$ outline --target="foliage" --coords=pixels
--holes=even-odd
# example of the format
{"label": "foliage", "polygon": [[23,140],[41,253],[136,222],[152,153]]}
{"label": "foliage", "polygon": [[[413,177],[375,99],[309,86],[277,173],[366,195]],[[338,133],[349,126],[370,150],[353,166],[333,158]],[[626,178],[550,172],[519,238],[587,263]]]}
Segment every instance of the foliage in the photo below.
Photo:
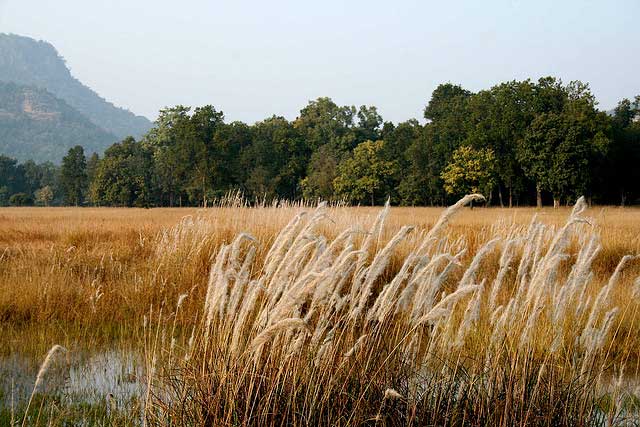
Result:
{"label": "foliage", "polygon": [[304,199],[314,199],[331,200],[335,198],[335,191],[333,183],[337,175],[337,170],[340,159],[339,154],[331,145],[325,144],[312,154],[307,171],[307,175],[301,182]]}
{"label": "foliage", "polygon": [[35,191],[35,200],[36,204],[44,206],[49,206],[53,200],[54,196],[53,191],[51,187],[47,185],[47,186],[41,188]]}
{"label": "foliage", "polygon": [[86,190],[87,192],[88,182],[86,160],[82,146],[77,146],[70,149],[67,155],[63,159],[60,174],[60,185],[63,195],[65,203],[71,205],[79,206],[83,203]]}
{"label": "foliage", "polygon": [[469,146],[461,146],[453,153],[452,160],[446,167],[441,176],[444,182],[444,189],[450,194],[461,197],[467,194],[474,194],[479,193],[489,195],[495,184],[495,167],[496,159],[492,149],[481,149],[477,150]]}
{"label": "foliage", "polygon": [[[340,106],[326,96],[310,101],[293,121],[275,115],[250,125],[240,122],[227,123],[223,112],[211,105],[195,108],[180,105],[162,110],[153,128],[141,139],[115,144],[110,156],[99,157],[89,135],[78,132],[78,137],[86,138],[86,150],[93,153],[85,165],[92,203],[103,205],[176,206],[207,206],[229,194],[238,192],[253,203],[280,200],[322,199],[327,200],[347,199],[355,203],[383,203],[389,196],[392,204],[415,205],[445,205],[472,188],[489,195],[488,202],[511,206],[540,203],[553,197],[556,206],[584,195],[596,203],[637,203],[640,199],[640,121],[639,99],[623,100],[611,116],[599,110],[587,84],[577,81],[566,84],[551,76],[537,80],[511,81],[474,93],[450,82],[436,87],[424,110],[425,125],[413,119],[396,124],[385,122],[374,106]],[[8,157],[0,157],[0,204],[7,204],[12,193],[24,192],[33,196],[37,190],[49,184],[55,196],[67,194],[56,165],[26,161],[20,164]],[[6,110],[23,111],[24,92],[17,90]],[[478,153],[486,170],[482,174],[467,151]],[[76,203],[78,197],[52,200],[52,204]],[[490,152],[494,161],[485,161]],[[127,155],[120,153],[126,145]]]}
{"label": "foliage", "polygon": [[373,205],[389,194],[384,192],[389,190],[388,183],[390,178],[394,175],[396,166],[395,162],[387,160],[383,157],[384,149],[384,141],[366,141],[358,145],[354,150],[352,156],[345,159],[338,165],[338,174],[334,181],[334,187],[338,196],[357,203],[369,202]]}
{"label": "foliage", "polygon": [[13,206],[26,206],[31,205],[33,201],[29,195],[25,193],[14,193],[9,199],[9,203]]}
{"label": "foliage", "polygon": [[132,206],[149,207],[151,198],[151,180],[152,162],[150,153],[144,146],[138,143],[132,138],[128,138],[120,143],[114,145],[107,149],[97,169],[95,178],[91,185],[90,196],[93,203],[97,205]]}

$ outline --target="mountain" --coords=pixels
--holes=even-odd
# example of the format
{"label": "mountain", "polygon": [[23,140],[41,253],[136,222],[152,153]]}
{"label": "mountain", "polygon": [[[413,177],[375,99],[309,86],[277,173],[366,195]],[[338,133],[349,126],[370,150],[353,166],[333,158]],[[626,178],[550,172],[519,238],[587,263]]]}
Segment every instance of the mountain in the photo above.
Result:
{"label": "mountain", "polygon": [[117,141],[118,137],[102,129],[64,101],[45,90],[34,86],[22,86],[11,83],[0,82],[0,153],[23,161],[31,159],[37,162],[52,161],[58,163],[71,147],[82,144],[87,155],[93,152],[101,153],[105,148]]}
{"label": "mountain", "polygon": [[97,126],[121,139],[127,136],[133,136],[138,138],[144,134],[152,127],[152,123],[145,117],[135,115],[130,111],[117,107],[110,103],[72,76],[64,60],[52,45],[46,42],[16,35],[0,33],[0,81],[11,82],[24,86],[30,86],[44,89],[77,110]]}

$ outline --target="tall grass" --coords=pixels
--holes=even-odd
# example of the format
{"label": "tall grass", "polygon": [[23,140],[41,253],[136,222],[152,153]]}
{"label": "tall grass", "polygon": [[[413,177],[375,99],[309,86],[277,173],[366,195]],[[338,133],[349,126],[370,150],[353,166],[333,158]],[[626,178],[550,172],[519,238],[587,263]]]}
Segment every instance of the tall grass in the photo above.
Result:
{"label": "tall grass", "polygon": [[[56,343],[66,347],[68,357],[115,348],[144,351],[147,375],[136,379],[150,386],[137,404],[146,404],[145,418],[149,424],[198,425],[601,425],[637,422],[639,339],[640,260],[632,257],[640,251],[640,210],[614,208],[541,210],[463,209],[461,204],[443,213],[436,208],[357,208],[334,205],[315,208],[309,204],[242,204],[240,196],[231,195],[211,209],[144,209],[1,208],[0,218],[0,357],[34,357],[33,380],[43,356]],[[128,425],[140,418],[138,409],[114,418],[102,402],[89,408],[38,387],[28,413],[42,425],[58,425],[85,415],[116,425]],[[16,416],[0,411],[0,420],[18,420],[25,407],[16,405]]]}
{"label": "tall grass", "polygon": [[[327,206],[296,215],[264,249],[258,239],[244,233],[219,246],[209,268],[208,282],[201,310],[193,315],[193,327],[176,334],[176,314],[167,306],[149,314],[159,322],[146,333],[149,388],[146,417],[151,424],[223,426],[228,425],[578,425],[621,424],[638,416],[635,397],[620,387],[624,374],[638,375],[636,351],[632,348],[637,332],[637,303],[619,306],[612,303],[626,267],[638,262],[635,256],[622,256],[604,283],[592,270],[602,248],[594,220],[585,216],[586,204],[580,198],[564,224],[556,228],[533,218],[527,226],[510,223],[498,224],[473,244],[463,238],[450,238],[445,225],[470,201],[481,196],[472,195],[446,210],[432,228],[419,230],[404,225],[388,239],[382,238],[390,208],[385,206],[367,232],[351,227],[336,230]],[[327,223],[334,225],[330,236],[322,232]]]}

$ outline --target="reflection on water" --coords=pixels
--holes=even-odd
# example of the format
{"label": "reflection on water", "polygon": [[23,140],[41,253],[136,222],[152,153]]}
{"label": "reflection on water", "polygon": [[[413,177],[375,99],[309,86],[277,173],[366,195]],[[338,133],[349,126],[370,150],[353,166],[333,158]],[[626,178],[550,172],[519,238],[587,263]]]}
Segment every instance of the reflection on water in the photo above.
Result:
{"label": "reflection on water", "polygon": [[[71,402],[83,402],[92,404],[104,402],[109,398],[114,404],[121,406],[144,395],[145,387],[141,360],[140,356],[132,352],[121,352],[109,350],[91,355],[74,355],[70,352],[56,360],[46,375],[42,391],[46,393],[54,393]],[[15,354],[0,360],[0,406],[9,407],[13,401],[15,405],[25,402],[30,396],[41,361],[32,360]]]}

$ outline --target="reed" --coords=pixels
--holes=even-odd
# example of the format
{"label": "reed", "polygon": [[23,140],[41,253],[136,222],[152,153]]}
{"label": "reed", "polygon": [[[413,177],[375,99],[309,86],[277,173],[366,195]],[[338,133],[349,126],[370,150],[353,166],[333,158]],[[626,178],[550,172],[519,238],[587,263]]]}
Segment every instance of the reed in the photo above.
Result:
{"label": "reed", "polygon": [[[618,292],[618,279],[637,257],[623,256],[605,283],[598,281],[591,267],[599,250],[599,236],[581,198],[562,227],[548,226],[534,219],[527,228],[513,224],[493,229],[494,234],[473,245],[445,234],[445,227],[465,204],[481,196],[472,195],[445,211],[432,228],[413,234],[414,227],[403,226],[384,243],[382,237],[391,208],[385,207],[365,234],[353,226],[330,235],[321,234],[321,223],[332,219],[327,206],[321,205],[309,214],[299,214],[282,229],[262,258],[254,258],[257,239],[240,234],[231,245],[223,245],[212,261],[202,322],[185,363],[165,365],[152,382],[156,399],[150,402],[149,421],[160,425],[169,422],[206,425],[361,425],[372,421],[386,425],[598,425],[614,411],[617,424],[638,412],[618,406],[604,409],[597,400],[610,392],[604,377],[621,373],[635,359],[628,350],[633,339],[621,333],[624,324],[637,329],[637,319],[628,319],[629,307],[615,306],[609,296]],[[391,262],[400,251],[400,264]]]}

